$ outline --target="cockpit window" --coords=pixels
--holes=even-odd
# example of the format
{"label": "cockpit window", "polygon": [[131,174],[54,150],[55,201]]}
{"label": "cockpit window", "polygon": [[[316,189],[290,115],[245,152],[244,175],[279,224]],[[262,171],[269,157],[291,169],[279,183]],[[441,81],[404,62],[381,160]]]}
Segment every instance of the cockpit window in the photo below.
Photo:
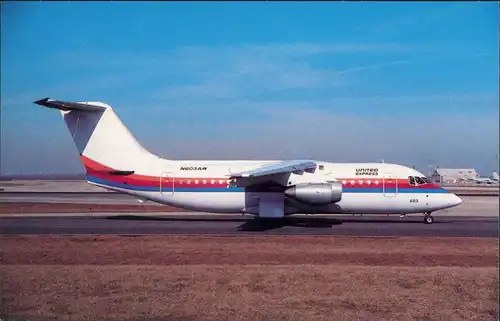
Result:
{"label": "cockpit window", "polygon": [[421,178],[424,182],[424,184],[428,184],[431,183],[429,179],[426,177],[421,177]]}
{"label": "cockpit window", "polygon": [[422,180],[423,179],[419,177],[415,177],[415,180],[418,186],[419,185],[425,184],[426,183]]}
{"label": "cockpit window", "polygon": [[409,179],[409,184],[415,186],[426,184],[430,184],[431,183],[429,179],[425,177],[418,177],[410,176]]}

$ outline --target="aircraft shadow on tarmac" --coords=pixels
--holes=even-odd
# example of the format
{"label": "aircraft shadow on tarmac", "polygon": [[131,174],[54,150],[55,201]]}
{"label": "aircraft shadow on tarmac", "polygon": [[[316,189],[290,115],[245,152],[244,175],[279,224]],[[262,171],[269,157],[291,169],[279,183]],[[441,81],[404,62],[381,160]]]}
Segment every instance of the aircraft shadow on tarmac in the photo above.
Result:
{"label": "aircraft shadow on tarmac", "polygon": [[147,221],[161,221],[184,222],[219,222],[217,221],[224,222],[240,222],[245,219],[239,218],[222,218],[200,217],[167,217],[151,216],[129,215],[115,215],[113,216],[109,216],[105,219],[114,220],[124,220]]}
{"label": "aircraft shadow on tarmac", "polygon": [[[166,217],[150,216],[128,215],[119,215],[115,216],[109,216],[105,219],[114,220],[156,221],[173,222],[244,222],[236,228],[240,231],[263,231],[288,227],[319,228],[328,228],[345,223],[382,223],[419,224],[424,225],[420,217],[412,217],[411,219],[395,217],[366,217],[358,216],[350,218],[298,217],[286,217],[282,219],[274,219],[242,218],[206,217]],[[453,223],[453,221],[441,222],[435,221],[435,224],[444,223]]]}
{"label": "aircraft shadow on tarmac", "polygon": [[238,231],[263,231],[281,228],[288,226],[310,228],[330,228],[334,225],[338,225],[342,224],[342,221],[337,219],[323,218],[285,218],[283,219],[250,219],[238,227]]}
{"label": "aircraft shadow on tarmac", "polygon": [[[398,220],[395,218],[364,219],[336,218],[291,218],[286,218],[277,220],[269,219],[270,220],[262,219],[252,219],[248,220],[243,224],[238,227],[238,230],[243,231],[263,231],[281,228],[289,226],[290,227],[317,228],[331,228],[336,225],[340,225],[344,223],[375,223],[408,224],[410,223],[424,225],[424,223],[420,220]],[[453,221],[447,222],[436,222],[433,224],[446,223],[453,223]]]}

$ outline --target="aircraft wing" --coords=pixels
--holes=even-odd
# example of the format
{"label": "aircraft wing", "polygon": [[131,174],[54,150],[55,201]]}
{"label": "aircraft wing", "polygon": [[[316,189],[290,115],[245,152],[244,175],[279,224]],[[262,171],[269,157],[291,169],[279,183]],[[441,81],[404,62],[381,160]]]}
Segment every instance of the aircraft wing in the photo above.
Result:
{"label": "aircraft wing", "polygon": [[298,171],[311,171],[315,169],[317,165],[316,162],[308,160],[294,160],[290,161],[285,161],[262,166],[258,168],[242,172],[230,174],[231,178],[252,178],[265,176],[269,175],[282,174],[290,173]]}

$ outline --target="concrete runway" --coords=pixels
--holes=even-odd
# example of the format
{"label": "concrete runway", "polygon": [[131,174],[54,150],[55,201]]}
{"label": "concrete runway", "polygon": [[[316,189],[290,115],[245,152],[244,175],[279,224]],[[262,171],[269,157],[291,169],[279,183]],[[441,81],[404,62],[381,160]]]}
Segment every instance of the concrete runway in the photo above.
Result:
{"label": "concrete runway", "polygon": [[3,188],[7,192],[36,192],[40,193],[49,192],[65,192],[88,193],[106,193],[110,191],[103,188],[91,185],[83,180],[15,180],[13,181],[0,181],[0,188]]}
{"label": "concrete runway", "polygon": [[[139,204],[138,199],[132,196],[118,193],[88,192],[83,193],[75,192],[46,192],[42,193],[38,192],[2,192],[0,195],[0,203],[16,202],[41,203],[65,203],[88,204],[113,204],[134,205]],[[147,202],[148,205],[162,205],[154,202]]]}
{"label": "concrete runway", "polygon": [[[34,203],[64,203],[87,204],[111,204],[134,205],[142,204],[147,205],[154,205],[163,206],[154,202],[148,201],[144,203],[139,203],[137,198],[129,195],[117,193],[76,193],[48,192],[44,193],[34,192],[2,192],[0,195],[0,203],[23,202]],[[462,196],[463,203],[458,207],[447,210],[439,211],[440,215],[465,216],[498,216],[499,208],[499,198],[495,196]]]}
{"label": "concrete runway", "polygon": [[292,217],[276,221],[263,221],[240,215],[225,215],[174,213],[166,215],[124,214],[120,213],[94,214],[84,216],[69,216],[65,214],[54,216],[0,217],[0,234],[8,235],[19,234],[109,234],[132,235],[167,234],[200,234],[223,235],[322,235],[367,236],[390,236],[491,237],[498,237],[498,217],[485,217],[443,216],[435,215],[435,223],[431,225],[424,224],[422,216],[409,216],[402,218],[395,216],[349,216],[343,215],[315,217]]}

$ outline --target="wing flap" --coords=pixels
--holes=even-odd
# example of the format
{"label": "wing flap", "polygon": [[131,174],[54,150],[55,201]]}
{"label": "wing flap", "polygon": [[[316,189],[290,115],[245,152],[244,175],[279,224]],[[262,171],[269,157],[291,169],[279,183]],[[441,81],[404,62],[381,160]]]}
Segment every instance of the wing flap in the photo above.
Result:
{"label": "wing flap", "polygon": [[267,176],[267,175],[282,174],[304,171],[313,171],[317,166],[316,162],[308,160],[294,160],[292,161],[287,161],[265,165],[261,167],[247,171],[236,173],[232,173],[230,178],[249,178]]}

